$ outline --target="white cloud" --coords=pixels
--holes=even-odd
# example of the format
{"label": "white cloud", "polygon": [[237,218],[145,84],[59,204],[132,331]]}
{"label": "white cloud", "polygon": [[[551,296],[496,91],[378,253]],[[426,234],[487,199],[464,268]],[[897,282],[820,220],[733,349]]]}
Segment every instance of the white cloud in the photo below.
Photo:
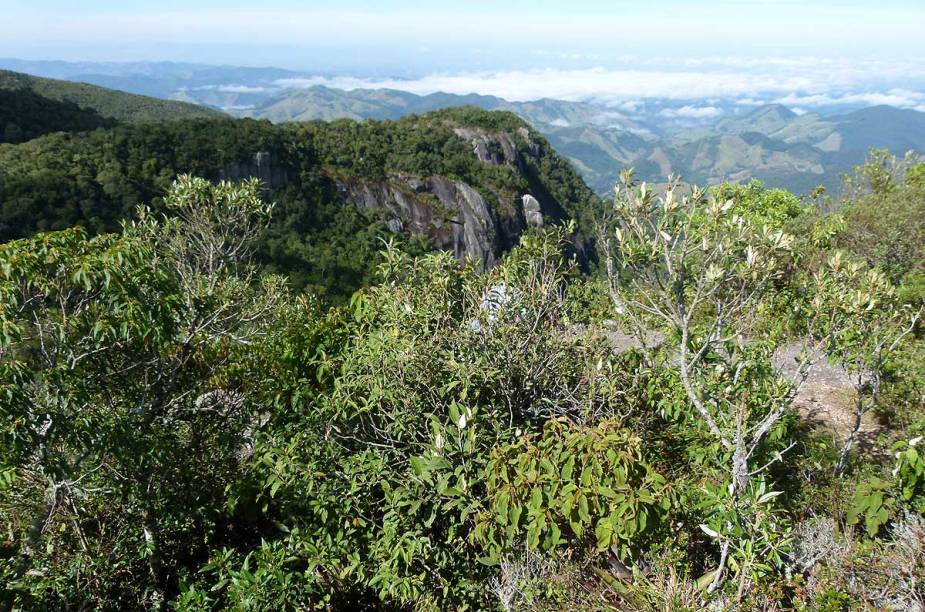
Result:
{"label": "white cloud", "polygon": [[619,109],[629,113],[635,113],[643,104],[639,101],[635,100],[632,100],[621,103],[618,107]]}
{"label": "white cloud", "polygon": [[817,107],[839,105],[888,105],[903,108],[910,108],[915,109],[925,104],[925,92],[896,88],[881,92],[870,92],[835,94],[831,93],[823,93],[807,95],[792,93],[774,100],[777,103],[791,106],[795,105]]}
{"label": "white cloud", "polygon": [[229,84],[227,85],[219,85],[217,88],[218,91],[224,93],[259,93],[266,92],[267,88],[260,86],[253,86]]}
{"label": "white cloud", "polygon": [[659,115],[669,118],[681,118],[702,119],[716,117],[723,113],[720,109],[712,106],[698,107],[686,105],[679,108],[671,108],[660,111]]}
{"label": "white cloud", "polygon": [[[739,106],[757,106],[771,99],[789,106],[812,107],[834,104],[886,104],[909,107],[925,103],[925,96],[917,88],[925,89],[925,58],[890,62],[807,57],[786,59],[770,58],[762,60],[710,58],[697,62],[687,59],[688,67],[667,58],[621,58],[621,63],[633,68],[611,68],[599,67],[576,69],[555,68],[457,73],[435,73],[417,78],[312,77],[277,81],[279,87],[305,87],[321,85],[348,90],[386,88],[403,90],[423,95],[438,92],[493,95],[512,101],[528,101],[546,98],[602,102],[629,113],[637,112],[643,99],[703,100],[701,107],[715,106],[718,100],[733,100]],[[697,111],[701,116],[712,111]]]}
{"label": "white cloud", "polygon": [[644,128],[630,127],[621,128],[625,131],[634,134],[638,136],[645,137],[654,136],[653,132],[649,130]]}
{"label": "white cloud", "polygon": [[807,77],[784,75],[773,78],[757,74],[642,70],[610,70],[601,68],[574,70],[553,69],[459,74],[435,74],[416,79],[373,79],[353,77],[314,77],[303,79],[283,79],[275,83],[283,87],[308,87],[318,84],[341,89],[398,89],[424,95],[436,92],[463,94],[477,93],[498,96],[511,101],[526,101],[548,98],[571,100],[592,100],[616,104],[624,101],[656,97],[678,99],[721,97],[775,93],[804,90],[812,85],[813,81]]}
{"label": "white cloud", "polygon": [[562,118],[558,118],[550,122],[550,125],[557,127],[569,127],[570,123],[566,120]]}

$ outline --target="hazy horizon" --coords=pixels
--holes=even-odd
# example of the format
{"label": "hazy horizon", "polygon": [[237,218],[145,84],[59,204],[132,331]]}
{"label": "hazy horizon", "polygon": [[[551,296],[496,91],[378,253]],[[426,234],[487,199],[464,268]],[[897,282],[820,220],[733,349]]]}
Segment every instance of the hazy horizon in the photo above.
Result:
{"label": "hazy horizon", "polygon": [[[128,5],[110,0],[91,0],[78,5],[56,0],[36,4],[14,0],[0,29],[0,57],[77,62],[188,62],[213,65],[278,67],[299,73],[269,85],[290,88],[320,84],[343,89],[388,88],[423,94],[438,92],[493,95],[516,102],[540,99],[593,100],[617,106],[648,98],[703,101],[688,111],[693,115],[711,114],[711,100],[727,100],[744,105],[775,102],[806,112],[824,106],[886,104],[925,112],[925,3],[897,0],[875,2],[718,1],[705,8],[688,1],[612,3],[595,0],[580,0],[565,7],[555,2],[448,2],[437,6],[415,0],[389,2],[387,8],[371,1],[313,2],[309,8],[294,0],[271,0],[256,8],[245,2],[146,0]],[[214,87],[253,89],[267,85],[231,81]]]}

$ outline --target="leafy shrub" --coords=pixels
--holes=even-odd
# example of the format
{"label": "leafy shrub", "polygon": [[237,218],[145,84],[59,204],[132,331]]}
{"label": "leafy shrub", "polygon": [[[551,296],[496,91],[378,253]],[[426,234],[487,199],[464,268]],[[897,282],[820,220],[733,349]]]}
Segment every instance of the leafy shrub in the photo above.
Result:
{"label": "leafy shrub", "polygon": [[849,525],[855,525],[862,521],[870,537],[876,536],[882,526],[890,520],[892,513],[896,506],[896,499],[891,494],[891,483],[876,478],[872,478],[859,484],[856,490],[852,504],[847,514],[846,520]]}
{"label": "leafy shrub", "polygon": [[575,426],[557,418],[546,423],[540,436],[527,436],[510,445],[495,449],[485,469],[490,518],[476,527],[475,538],[490,542],[490,550],[496,555],[524,538],[528,548],[554,552],[566,545],[581,548],[592,536],[598,551],[614,550],[625,560],[631,556],[631,544],[638,549],[670,504],[665,480],[642,460],[640,439],[614,421],[603,421],[593,428]]}
{"label": "leafy shrub", "polygon": [[772,189],[764,186],[760,181],[752,180],[743,184],[726,183],[711,188],[711,195],[719,201],[733,201],[732,211],[758,226],[766,225],[777,230],[783,230],[795,219],[808,211],[810,207],[798,197],[783,189]]}
{"label": "leafy shrub", "polygon": [[892,449],[895,454],[895,466],[891,475],[896,479],[901,498],[905,502],[917,501],[920,506],[917,510],[922,511],[921,504],[925,503],[925,461],[917,446],[923,439],[919,437],[908,441],[899,441],[893,445]]}
{"label": "leafy shrub", "polygon": [[223,505],[225,488],[241,474],[248,436],[259,410],[246,355],[268,335],[275,306],[284,293],[276,277],[259,278],[247,261],[253,237],[265,221],[270,208],[259,199],[257,183],[215,185],[183,176],[167,196],[168,217],[159,217],[144,209],[122,233],[89,238],[79,227],[0,245],[0,394],[0,466],[13,468],[15,477],[0,499],[0,517],[12,551],[0,561],[0,603],[17,607],[55,608],[68,606],[133,608],[161,606],[176,588],[180,572],[222,536],[218,525],[227,523]]}

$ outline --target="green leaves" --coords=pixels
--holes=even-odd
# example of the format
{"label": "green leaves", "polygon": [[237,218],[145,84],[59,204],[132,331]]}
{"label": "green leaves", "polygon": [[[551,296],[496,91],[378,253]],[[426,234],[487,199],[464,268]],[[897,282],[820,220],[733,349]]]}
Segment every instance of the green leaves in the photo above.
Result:
{"label": "green leaves", "polygon": [[[17,494],[0,496],[0,516],[13,518],[3,527],[16,535],[23,561],[0,578],[84,607],[142,607],[150,592],[163,591],[164,571],[177,572],[177,549],[204,554],[225,512],[241,506],[239,492],[231,489],[264,416],[256,401],[259,361],[282,290],[274,276],[257,280],[245,261],[256,229],[236,211],[262,216],[256,184],[240,187],[189,179],[179,184],[167,195],[183,218],[156,219],[146,210],[120,233],[89,238],[81,228],[49,233],[0,245],[0,466],[0,489],[14,489]],[[282,496],[288,482],[286,473],[278,472],[255,488],[266,490],[265,501]],[[44,523],[39,533],[28,527],[38,516]],[[116,581],[130,586],[113,590]],[[118,591],[122,600],[106,599]],[[93,576],[90,584],[76,575]]]}
{"label": "green leaves", "polygon": [[[616,545],[624,555],[631,546],[640,546],[653,519],[661,515],[660,503],[666,494],[665,481],[642,461],[639,453],[640,441],[617,423],[605,421],[594,428],[582,428],[560,420],[550,420],[545,425],[541,436],[527,436],[507,447],[496,449],[486,469],[492,508],[491,522],[504,529],[493,530],[490,526],[482,531],[490,541],[492,532],[506,546],[514,545],[518,537],[524,537],[528,548],[539,548],[551,552],[568,543],[583,545],[586,531],[593,531],[595,538],[593,545],[600,551]],[[518,521],[508,517],[520,517],[521,511],[527,515],[525,528],[518,529]]]}
{"label": "green leaves", "polygon": [[858,484],[852,503],[848,511],[846,520],[849,525],[854,525],[863,520],[867,532],[870,537],[876,536],[882,526],[889,521],[896,502],[889,494],[890,484],[877,478],[873,478]]}
{"label": "green leaves", "polygon": [[595,529],[596,545],[598,550],[601,551],[607,550],[611,545],[614,538],[614,526],[608,517],[605,517],[598,520]]}
{"label": "green leaves", "polygon": [[925,459],[916,446],[923,440],[920,436],[908,441],[901,441],[894,444],[893,449],[896,460],[893,475],[897,480],[903,499],[908,502],[919,496],[925,496]]}
{"label": "green leaves", "polygon": [[0,467],[0,491],[9,489],[13,484],[16,479],[16,467]]}

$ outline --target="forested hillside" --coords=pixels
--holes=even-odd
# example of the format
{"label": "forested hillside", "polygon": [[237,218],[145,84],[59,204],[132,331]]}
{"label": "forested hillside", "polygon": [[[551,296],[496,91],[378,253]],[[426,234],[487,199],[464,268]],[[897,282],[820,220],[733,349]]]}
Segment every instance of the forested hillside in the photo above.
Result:
{"label": "forested hillside", "polygon": [[[77,81],[85,78],[97,84],[164,98],[159,100],[96,87],[0,71],[0,87],[15,87],[16,93],[0,91],[5,100],[0,109],[0,138],[15,143],[50,131],[104,127],[116,120],[127,122],[219,116],[218,107],[235,116],[270,120],[274,122],[350,119],[395,120],[410,115],[466,106],[516,113],[547,139],[558,153],[568,158],[595,192],[607,198],[622,168],[633,167],[641,179],[660,184],[670,172],[680,174],[693,183],[746,182],[752,178],[805,195],[821,184],[836,195],[841,186],[841,175],[863,161],[871,148],[925,152],[925,112],[886,106],[799,113],[771,101],[762,106],[715,101],[714,116],[696,120],[676,113],[688,103],[678,100],[652,100],[624,107],[593,100],[542,99],[516,102],[489,95],[435,93],[424,96],[393,89],[337,89],[318,85],[293,89],[300,73],[270,68],[158,64],[75,64],[7,61],[8,66]],[[29,107],[42,110],[31,128],[18,120]],[[194,102],[202,106],[176,104],[166,99]]]}
{"label": "forested hillside", "polygon": [[835,193],[841,188],[841,175],[864,160],[870,148],[885,148],[896,152],[925,151],[925,112],[881,106],[828,116],[809,113],[800,115],[777,103],[747,109],[731,108],[714,120],[691,125],[670,118],[670,108],[662,114],[639,116],[629,111],[589,101],[581,102],[547,99],[515,103],[494,96],[435,94],[421,96],[399,90],[340,90],[319,86],[285,92],[253,107],[231,111],[238,114],[279,122],[297,120],[350,118],[397,118],[412,113],[465,105],[515,112],[548,138],[559,153],[568,157],[597,194],[608,195],[622,167],[634,167],[641,179],[662,183],[669,174],[676,173],[697,184],[717,184],[725,181],[742,182],[755,179],[805,195],[820,184]]}
{"label": "forested hillside", "polygon": [[[458,108],[395,122],[315,122],[277,126],[253,120],[205,119],[120,126],[88,133],[54,134],[15,146],[0,146],[0,241],[80,225],[93,234],[117,230],[123,220],[131,218],[138,203],[149,202],[156,208],[177,174],[189,173],[215,180],[255,177],[264,180],[264,197],[278,203],[272,224],[260,237],[257,257],[268,269],[286,274],[297,290],[307,286],[343,299],[371,279],[373,258],[386,238],[397,237],[416,250],[442,248],[489,266],[514,245],[527,227],[532,206],[546,223],[560,223],[574,218],[589,236],[591,215],[600,202],[544,139],[513,115]],[[576,248],[584,260],[591,255],[585,239],[576,234]]]}
{"label": "forested hillside", "polygon": [[52,100],[28,89],[0,89],[0,125],[2,129],[0,136],[0,143],[20,143],[48,133],[63,131],[83,131],[116,125],[116,121],[102,116],[92,109],[84,109],[71,102]]}
{"label": "forested hillside", "polygon": [[125,93],[92,85],[42,78],[20,73],[0,70],[0,142],[15,143],[22,142],[50,132],[63,131],[82,131],[124,123],[159,122],[201,117],[220,117],[223,113],[200,106]]}
{"label": "forested hillside", "polygon": [[[673,180],[657,191],[625,169],[610,202],[600,201],[543,138],[512,113],[460,108],[389,121],[285,123],[225,118],[110,124],[74,105],[37,103],[20,107],[32,124],[57,130],[22,143],[0,145],[0,609],[389,610],[918,610],[925,601],[925,328],[925,162],[877,151],[844,182],[843,197],[804,197],[751,180],[699,189]],[[771,112],[756,121],[769,134],[787,130],[794,118]],[[729,121],[720,137],[758,138]]]}

